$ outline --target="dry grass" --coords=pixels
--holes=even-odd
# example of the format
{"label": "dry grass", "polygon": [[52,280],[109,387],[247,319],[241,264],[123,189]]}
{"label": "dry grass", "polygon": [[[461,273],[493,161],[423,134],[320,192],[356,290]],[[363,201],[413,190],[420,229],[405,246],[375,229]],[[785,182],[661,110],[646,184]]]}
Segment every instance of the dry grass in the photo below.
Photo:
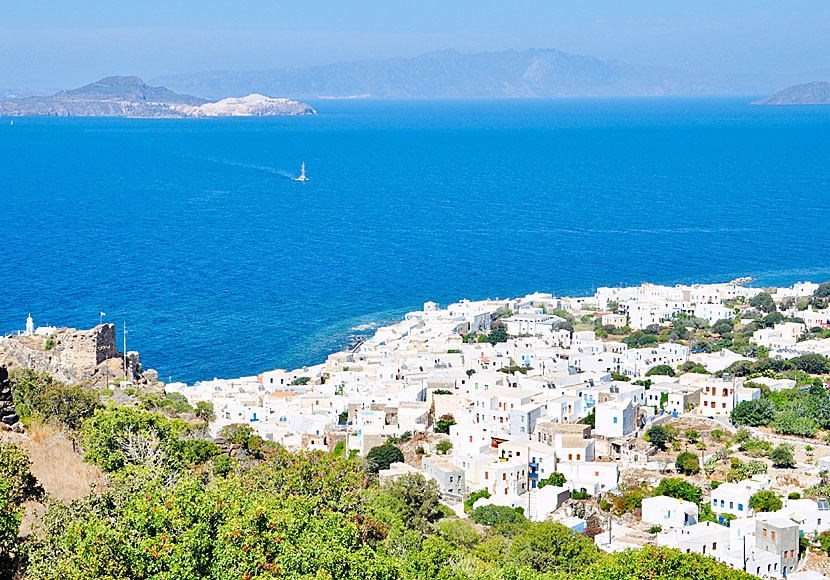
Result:
{"label": "dry grass", "polygon": [[105,474],[97,467],[83,462],[82,456],[73,448],[73,444],[63,431],[49,424],[38,423],[31,426],[27,437],[21,443],[28,451],[32,462],[31,471],[51,497],[60,501],[68,501],[79,498],[87,494],[93,489],[93,485],[102,488],[106,482]]}

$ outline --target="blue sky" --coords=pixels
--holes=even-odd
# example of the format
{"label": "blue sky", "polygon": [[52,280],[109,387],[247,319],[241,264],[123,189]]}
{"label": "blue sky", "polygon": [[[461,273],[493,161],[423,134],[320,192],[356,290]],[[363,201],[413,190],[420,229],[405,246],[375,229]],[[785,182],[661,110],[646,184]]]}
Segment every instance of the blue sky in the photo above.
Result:
{"label": "blue sky", "polygon": [[0,9],[0,88],[70,88],[111,74],[136,74],[146,78],[181,72],[259,69],[291,65],[324,64],[340,60],[410,56],[449,47],[468,52],[554,47],[567,52],[714,74],[744,74],[780,78],[791,72],[817,72],[817,79],[830,77],[830,3],[826,0],[783,1],[753,0],[700,0],[688,3],[635,0],[558,1],[426,0],[403,2],[353,0],[349,1],[211,0],[144,0],[140,2],[36,0],[12,3]]}

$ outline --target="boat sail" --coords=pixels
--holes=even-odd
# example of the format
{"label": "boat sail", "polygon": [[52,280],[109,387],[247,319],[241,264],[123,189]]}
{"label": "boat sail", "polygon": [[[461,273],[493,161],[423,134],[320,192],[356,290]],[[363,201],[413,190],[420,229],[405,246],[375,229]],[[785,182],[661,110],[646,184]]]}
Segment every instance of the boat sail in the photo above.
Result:
{"label": "boat sail", "polygon": [[300,181],[303,182],[308,181],[308,179],[305,174],[305,164],[303,161],[301,168],[301,174],[299,177],[295,178],[296,181]]}

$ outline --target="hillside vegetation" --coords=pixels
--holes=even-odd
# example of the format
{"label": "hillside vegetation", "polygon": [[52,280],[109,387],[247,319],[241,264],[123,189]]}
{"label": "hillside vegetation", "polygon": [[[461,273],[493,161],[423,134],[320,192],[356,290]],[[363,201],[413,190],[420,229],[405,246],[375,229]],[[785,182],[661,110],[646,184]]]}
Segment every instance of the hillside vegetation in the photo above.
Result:
{"label": "hillside vegetation", "polygon": [[[78,499],[54,497],[32,474],[28,454],[21,446],[0,442],[0,577],[42,580],[241,578],[247,580],[277,578],[308,579],[524,579],[689,578],[737,579],[750,577],[702,557],[654,547],[608,556],[598,550],[592,540],[556,523],[530,523],[519,513],[491,520],[489,526],[458,518],[442,503],[436,484],[414,474],[380,486],[365,460],[332,453],[287,451],[259,438],[246,426],[231,427],[223,433],[240,451],[232,458],[215,444],[202,438],[198,427],[159,411],[97,402],[95,394],[76,392],[41,376],[17,373],[14,384],[26,395],[28,420],[49,423],[76,440],[85,462],[107,472],[107,484]],[[35,501],[44,506],[32,534],[18,538],[23,508]],[[76,405],[88,416],[77,422],[67,410]],[[56,391],[66,396],[58,406],[42,405],[42,400],[53,400]]]}

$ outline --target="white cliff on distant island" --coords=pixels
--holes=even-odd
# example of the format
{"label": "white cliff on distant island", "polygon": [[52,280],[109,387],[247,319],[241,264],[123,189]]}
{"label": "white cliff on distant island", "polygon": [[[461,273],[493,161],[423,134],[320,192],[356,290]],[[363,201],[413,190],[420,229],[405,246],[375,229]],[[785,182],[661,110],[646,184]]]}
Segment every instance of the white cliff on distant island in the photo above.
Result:
{"label": "white cliff on distant island", "polygon": [[258,94],[252,94],[247,96],[238,98],[228,98],[215,102],[211,102],[196,106],[188,105],[173,105],[174,109],[193,117],[242,116],[302,115],[312,115],[317,113],[310,105],[283,98],[273,98]]}

